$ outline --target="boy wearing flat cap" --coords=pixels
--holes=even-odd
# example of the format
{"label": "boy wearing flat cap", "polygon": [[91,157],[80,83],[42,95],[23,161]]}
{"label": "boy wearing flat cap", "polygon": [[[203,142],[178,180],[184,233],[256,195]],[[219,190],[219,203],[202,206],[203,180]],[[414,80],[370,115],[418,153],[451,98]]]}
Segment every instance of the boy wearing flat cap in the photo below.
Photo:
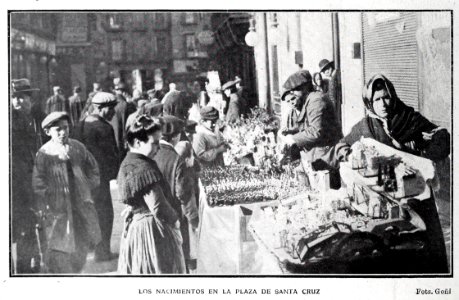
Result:
{"label": "boy wearing flat cap", "polygon": [[117,101],[113,94],[105,92],[98,92],[92,99],[93,112],[80,122],[78,128],[74,131],[79,140],[83,142],[96,159],[100,169],[100,186],[97,192],[95,202],[101,230],[102,240],[96,247],[95,254],[96,261],[107,261],[115,258],[110,249],[110,242],[114,217],[113,206],[110,191],[110,180],[116,179],[120,162],[118,148],[116,142],[114,131],[110,123],[115,113],[115,108]]}
{"label": "boy wearing flat cap", "polygon": [[90,245],[94,245],[100,241],[100,231],[93,199],[93,191],[99,186],[99,170],[96,160],[83,144],[76,140],[69,138],[69,130],[70,118],[66,112],[53,112],[43,120],[42,127],[51,140],[41,147],[37,154],[33,174],[32,184],[38,209],[40,213],[44,218],[47,236],[46,259],[46,264],[50,273],[79,273],[84,266]]}
{"label": "boy wearing flat cap", "polygon": [[219,130],[216,130],[216,125],[219,118],[219,111],[212,106],[205,106],[200,111],[201,119],[200,123],[196,128],[196,133],[193,140],[193,148],[200,162],[203,167],[213,167],[224,166],[224,162],[223,153],[227,151],[229,148]]}
{"label": "boy wearing flat cap", "polygon": [[160,142],[160,149],[153,158],[156,162],[161,172],[168,183],[175,202],[170,204],[179,211],[176,212],[181,216],[181,231],[183,239],[183,249],[185,258],[188,262],[190,259],[189,235],[188,224],[191,224],[192,230],[197,230],[199,221],[197,208],[193,200],[193,178],[188,176],[187,167],[184,159],[180,157],[174,148],[180,140],[182,131],[184,130],[185,122],[174,116],[164,116],[161,118],[163,138]]}
{"label": "boy wearing flat cap", "polygon": [[322,93],[314,91],[311,74],[306,70],[301,70],[291,75],[283,85],[284,91],[281,97],[282,101],[287,101],[292,106],[292,110],[288,118],[288,124],[289,128],[283,132],[284,136],[282,139],[285,145],[291,149],[297,149],[301,151],[301,157],[303,165],[311,163],[319,159],[328,152],[329,148],[337,143],[342,136],[341,130],[337,120],[334,108],[332,103],[327,96]]}

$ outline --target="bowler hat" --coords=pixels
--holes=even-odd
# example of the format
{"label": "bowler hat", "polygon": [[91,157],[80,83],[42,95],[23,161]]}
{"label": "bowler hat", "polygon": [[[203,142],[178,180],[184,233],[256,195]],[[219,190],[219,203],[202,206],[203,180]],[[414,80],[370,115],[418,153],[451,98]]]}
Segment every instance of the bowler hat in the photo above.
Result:
{"label": "bowler hat", "polygon": [[37,88],[31,88],[30,82],[28,79],[24,78],[22,79],[13,79],[12,81],[12,85],[13,93],[24,92],[35,91],[39,91],[39,89]]}
{"label": "bowler hat", "polygon": [[334,62],[332,60],[330,63],[330,61],[326,59],[322,59],[319,63],[319,67],[320,71],[321,72],[325,71],[327,68],[332,67],[334,66]]}
{"label": "bowler hat", "polygon": [[289,76],[288,78],[283,85],[283,90],[284,90],[281,96],[281,100],[284,100],[285,96],[291,91],[307,83],[311,83],[312,81],[312,77],[309,71],[307,70],[300,70]]}
{"label": "bowler hat", "polygon": [[166,136],[169,136],[182,132],[183,129],[185,124],[182,120],[174,116],[164,116],[160,118],[160,119],[162,127],[162,134]]}
{"label": "bowler hat", "polygon": [[57,122],[62,119],[65,119],[70,122],[70,118],[68,114],[65,112],[61,111],[58,111],[50,113],[44,120],[43,120],[41,125],[43,130],[50,127]]}

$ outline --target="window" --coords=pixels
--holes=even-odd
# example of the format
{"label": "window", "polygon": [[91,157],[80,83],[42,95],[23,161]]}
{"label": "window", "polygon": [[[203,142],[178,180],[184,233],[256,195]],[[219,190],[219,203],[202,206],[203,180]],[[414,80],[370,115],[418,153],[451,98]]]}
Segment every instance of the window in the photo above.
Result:
{"label": "window", "polygon": [[194,57],[198,55],[198,51],[197,47],[196,38],[194,34],[187,34],[186,36],[185,34],[186,51],[187,57]]}
{"label": "window", "polygon": [[121,61],[123,57],[123,44],[124,44],[122,40],[114,40],[116,41],[112,41],[112,60],[115,61]]}
{"label": "window", "polygon": [[153,60],[155,60],[158,54],[158,40],[157,42],[158,37],[154,36],[153,36],[150,41],[151,41],[150,50],[150,58]]}
{"label": "window", "polygon": [[109,25],[110,29],[121,29],[122,25],[122,20],[120,15],[118,14],[112,14],[108,16],[109,20]]}
{"label": "window", "polygon": [[145,22],[145,14],[143,13],[135,13],[132,18],[133,20],[133,28],[138,30],[142,30],[146,29]]}
{"label": "window", "polygon": [[165,29],[167,24],[166,23],[166,18],[165,14],[161,13],[155,13],[154,16],[154,27],[158,29]]}
{"label": "window", "polygon": [[270,13],[270,19],[272,28],[273,27],[277,27],[279,25],[278,22],[278,17],[277,13],[273,12],[274,13]]}
{"label": "window", "polygon": [[185,18],[184,23],[187,24],[196,24],[198,20],[198,14],[196,13],[185,13]]}
{"label": "window", "polygon": [[158,36],[156,39],[156,52],[159,58],[165,58],[168,54],[168,46],[166,38],[163,36]]}

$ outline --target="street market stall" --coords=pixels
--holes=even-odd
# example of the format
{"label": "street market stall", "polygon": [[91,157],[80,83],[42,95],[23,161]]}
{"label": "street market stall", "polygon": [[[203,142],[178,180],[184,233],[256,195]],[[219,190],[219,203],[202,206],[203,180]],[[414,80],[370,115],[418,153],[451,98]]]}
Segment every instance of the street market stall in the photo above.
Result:
{"label": "street market stall", "polygon": [[328,171],[314,171],[308,162],[302,161],[302,168],[289,161],[284,149],[277,143],[276,124],[263,110],[255,109],[248,117],[225,129],[224,134],[231,147],[225,158],[225,167],[202,170],[201,222],[197,273],[202,274],[274,274],[297,273],[376,274],[439,273],[447,271],[443,236],[438,220],[433,191],[438,185],[432,161],[397,150],[371,139],[363,139],[352,146],[352,153],[348,162],[341,163],[340,174],[343,188],[331,191]]}
{"label": "street market stall", "polygon": [[398,151],[370,139],[363,139],[354,149],[350,162],[342,163],[340,171],[342,180],[347,187],[337,191],[332,190],[315,194],[292,201],[282,201],[261,206],[253,214],[249,227],[264,256],[268,251],[280,264],[279,272],[306,273],[329,273],[344,274],[353,273],[376,274],[438,273],[447,272],[444,242],[431,189],[435,186],[435,172],[432,162],[426,159]]}

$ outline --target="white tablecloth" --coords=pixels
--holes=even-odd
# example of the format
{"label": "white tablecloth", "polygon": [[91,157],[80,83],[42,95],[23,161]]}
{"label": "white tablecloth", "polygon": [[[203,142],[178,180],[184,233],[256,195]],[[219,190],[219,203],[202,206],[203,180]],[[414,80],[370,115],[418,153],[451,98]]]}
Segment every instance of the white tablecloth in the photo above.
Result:
{"label": "white tablecloth", "polygon": [[254,204],[214,207],[210,207],[207,203],[204,193],[200,193],[203,195],[200,200],[201,219],[200,232],[199,237],[197,274],[224,274],[228,275],[247,274],[279,274],[278,268],[274,262],[272,256],[264,249],[259,249],[251,234],[247,229],[247,224],[251,216],[252,209],[259,204]]}

